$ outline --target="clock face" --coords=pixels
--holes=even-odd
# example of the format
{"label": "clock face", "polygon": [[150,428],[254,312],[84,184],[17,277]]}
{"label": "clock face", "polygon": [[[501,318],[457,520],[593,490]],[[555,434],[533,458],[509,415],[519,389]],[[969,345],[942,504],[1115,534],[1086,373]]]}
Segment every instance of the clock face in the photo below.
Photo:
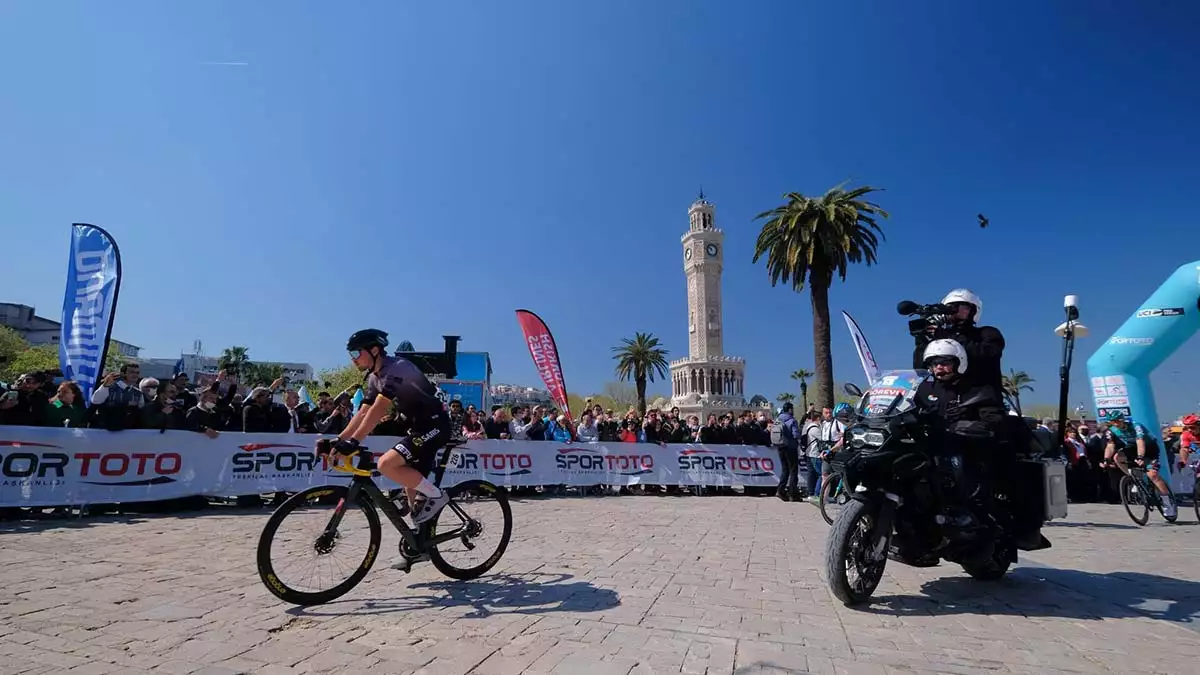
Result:
{"label": "clock face", "polygon": [[716,244],[708,244],[706,248],[706,252],[709,257],[716,257],[718,250]]}
{"label": "clock face", "polygon": [[690,260],[692,257],[692,249],[690,248],[686,248],[685,251],[684,256],[685,254],[685,259]]}

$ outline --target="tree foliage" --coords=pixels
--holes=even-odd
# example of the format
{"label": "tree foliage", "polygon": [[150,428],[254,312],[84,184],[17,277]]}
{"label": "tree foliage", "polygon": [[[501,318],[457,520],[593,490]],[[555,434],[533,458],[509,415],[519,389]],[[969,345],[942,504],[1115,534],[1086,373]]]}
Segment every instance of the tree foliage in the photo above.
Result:
{"label": "tree foliage", "polygon": [[1016,371],[1010,368],[1010,374],[1002,376],[1002,387],[1005,393],[1013,399],[1013,402],[1018,412],[1023,412],[1020,400],[1022,391],[1034,392],[1034,388],[1030,385],[1036,380],[1023,371]]}
{"label": "tree foliage", "polygon": [[[603,385],[600,394],[595,397],[596,403],[600,403],[605,409],[612,408],[614,412],[619,411],[624,412],[637,404],[637,392],[634,387],[622,382],[608,382]],[[601,402],[601,399],[607,399],[608,403]]]}
{"label": "tree foliage", "polygon": [[756,220],[766,220],[756,240],[753,263],[765,255],[767,271],[773,286],[781,281],[800,293],[808,283],[813,317],[813,339],[815,374],[820,383],[817,392],[818,405],[831,405],[834,399],[828,292],[835,276],[844,281],[851,265],[863,263],[869,266],[876,261],[876,251],[883,234],[876,221],[877,217],[888,217],[887,212],[875,204],[862,198],[877,189],[866,186],[847,191],[841,184],[831,189],[817,199],[795,192],[784,195],[785,203],[758,215]]}
{"label": "tree foliage", "polygon": [[398,352],[412,352],[416,350],[412,342],[407,340],[403,340],[397,345],[396,350]]}
{"label": "tree foliage", "polygon": [[335,396],[344,391],[352,392],[354,388],[363,384],[363,375],[354,365],[348,365],[340,368],[324,370],[318,373],[315,381],[307,384],[311,396],[315,399],[320,391],[326,391]]}
{"label": "tree foliage", "polygon": [[247,348],[243,346],[232,346],[223,350],[219,360],[219,368],[224,370],[235,369],[239,374],[239,379],[242,384],[248,386],[266,386],[283,376],[283,368],[280,364],[255,362],[250,359]]}
{"label": "tree foliage", "polygon": [[614,353],[613,359],[617,361],[615,372],[618,378],[626,381],[633,380],[637,394],[638,413],[644,414],[646,410],[646,390],[647,382],[654,382],[656,373],[660,378],[666,379],[669,366],[667,359],[668,350],[661,347],[659,339],[651,334],[637,332],[633,338],[625,338],[620,345],[612,348]]}
{"label": "tree foliage", "polygon": [[[58,347],[54,345],[31,345],[15,330],[6,326],[0,326],[0,381],[12,382],[23,373],[60,369],[61,364],[58,353]],[[109,372],[118,371],[125,361],[116,345],[110,341],[107,352],[104,371]]]}

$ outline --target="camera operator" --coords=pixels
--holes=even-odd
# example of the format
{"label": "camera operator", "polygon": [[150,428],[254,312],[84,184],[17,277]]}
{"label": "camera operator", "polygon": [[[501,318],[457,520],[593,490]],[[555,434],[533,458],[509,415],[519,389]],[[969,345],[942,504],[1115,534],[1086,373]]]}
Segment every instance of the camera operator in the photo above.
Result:
{"label": "camera operator", "polygon": [[913,368],[923,369],[925,350],[931,342],[940,339],[952,339],[960,343],[966,352],[970,366],[967,376],[976,384],[992,386],[998,392],[1003,391],[1001,363],[1005,342],[1002,333],[994,327],[978,325],[982,312],[982,302],[976,294],[967,289],[954,289],[946,295],[941,304],[947,306],[952,313],[947,315],[929,318],[926,326],[911,330],[916,342],[913,357]]}

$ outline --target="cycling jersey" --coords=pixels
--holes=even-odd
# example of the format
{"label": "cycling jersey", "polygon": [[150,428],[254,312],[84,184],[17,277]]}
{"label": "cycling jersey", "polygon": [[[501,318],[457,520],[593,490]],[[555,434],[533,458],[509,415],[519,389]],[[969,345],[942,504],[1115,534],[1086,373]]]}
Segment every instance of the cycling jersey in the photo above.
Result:
{"label": "cycling jersey", "polygon": [[1158,458],[1159,448],[1157,441],[1147,430],[1144,426],[1129,419],[1123,429],[1119,429],[1114,425],[1110,425],[1105,434],[1105,442],[1114,444],[1118,451],[1122,451],[1132,459],[1136,459],[1136,449],[1138,440],[1144,441],[1145,447],[1145,461],[1150,462]]}
{"label": "cycling jersey", "polygon": [[397,412],[409,420],[417,420],[430,417],[444,411],[443,404],[436,394],[437,388],[416,365],[403,358],[383,357],[384,362],[378,373],[372,372],[368,377],[364,400],[364,404],[372,404],[378,395],[382,395],[392,401]]}
{"label": "cycling jersey", "polygon": [[1185,449],[1200,450],[1200,439],[1189,431],[1185,429],[1180,436],[1180,448]]}
{"label": "cycling jersey", "polygon": [[391,400],[396,410],[404,419],[404,423],[408,426],[407,433],[392,449],[404,457],[406,463],[416,469],[423,475],[428,475],[433,466],[436,453],[450,440],[451,434],[450,418],[437,394],[437,388],[416,366],[406,359],[385,357],[378,374],[372,372],[368,377],[364,404],[372,404],[381,395]]}

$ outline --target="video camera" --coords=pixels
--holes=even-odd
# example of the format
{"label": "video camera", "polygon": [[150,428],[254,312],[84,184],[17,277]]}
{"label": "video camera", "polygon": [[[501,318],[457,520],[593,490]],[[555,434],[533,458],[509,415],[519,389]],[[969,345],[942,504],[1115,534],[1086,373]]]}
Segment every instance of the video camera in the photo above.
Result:
{"label": "video camera", "polygon": [[897,312],[903,316],[916,316],[909,323],[909,331],[914,337],[927,334],[930,326],[941,328],[950,323],[950,317],[955,313],[954,309],[944,304],[938,303],[926,305],[921,305],[910,300],[904,300],[897,304]]}

